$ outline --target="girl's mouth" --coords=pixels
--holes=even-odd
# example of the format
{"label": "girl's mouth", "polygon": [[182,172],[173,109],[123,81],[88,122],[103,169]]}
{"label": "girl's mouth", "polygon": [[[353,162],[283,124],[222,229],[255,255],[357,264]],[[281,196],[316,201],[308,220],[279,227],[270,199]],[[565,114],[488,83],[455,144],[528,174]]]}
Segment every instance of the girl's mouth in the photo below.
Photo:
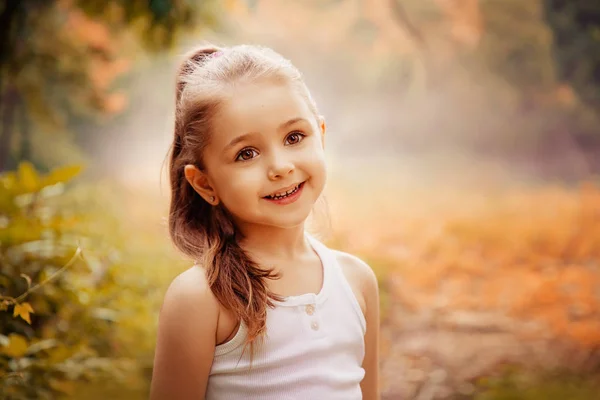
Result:
{"label": "girl's mouth", "polygon": [[263,197],[266,200],[274,203],[281,204],[289,204],[295,201],[299,198],[303,188],[305,182],[303,182],[284,192],[275,193],[275,194]]}

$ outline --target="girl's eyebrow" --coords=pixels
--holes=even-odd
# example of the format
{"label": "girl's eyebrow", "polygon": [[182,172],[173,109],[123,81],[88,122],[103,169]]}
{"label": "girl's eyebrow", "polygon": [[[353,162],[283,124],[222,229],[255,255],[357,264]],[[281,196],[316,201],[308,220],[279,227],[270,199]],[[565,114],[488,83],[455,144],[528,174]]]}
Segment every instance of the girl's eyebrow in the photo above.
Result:
{"label": "girl's eyebrow", "polygon": [[[229,149],[233,147],[237,144],[247,139],[252,136],[257,134],[257,132],[251,132],[240,135],[234,138],[225,146],[224,151],[228,151]],[[308,122],[305,118],[300,117],[296,117],[291,119],[286,122],[282,123],[278,128],[278,130],[282,130],[296,123],[301,121]]]}
{"label": "girl's eyebrow", "polygon": [[282,130],[298,122],[303,121],[308,122],[307,120],[301,117],[297,117],[289,120],[288,121],[283,123],[279,126],[278,130]]}
{"label": "girl's eyebrow", "polygon": [[256,134],[256,132],[252,132],[244,134],[243,134],[234,138],[225,146],[224,151],[227,151],[239,143],[243,141]]}

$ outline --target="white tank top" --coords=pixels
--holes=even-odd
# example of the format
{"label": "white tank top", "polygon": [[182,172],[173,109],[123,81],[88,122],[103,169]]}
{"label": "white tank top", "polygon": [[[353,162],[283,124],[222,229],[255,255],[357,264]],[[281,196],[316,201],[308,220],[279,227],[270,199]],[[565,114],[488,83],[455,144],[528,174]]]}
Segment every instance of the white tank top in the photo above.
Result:
{"label": "white tank top", "polygon": [[235,336],[229,341],[216,347],[215,354],[207,385],[206,400],[254,399],[267,400],[345,400],[362,399],[360,384],[364,376],[362,365],[365,352],[364,337],[366,330],[366,321],[357,300],[336,259],[334,252],[314,238],[307,235],[308,240],[321,260],[323,268],[323,286],[318,294],[309,293],[297,296],[289,296],[282,302],[276,302],[276,307],[267,311],[267,334],[263,341],[254,346],[254,354],[251,367],[249,345],[243,353],[246,328],[242,323]]}

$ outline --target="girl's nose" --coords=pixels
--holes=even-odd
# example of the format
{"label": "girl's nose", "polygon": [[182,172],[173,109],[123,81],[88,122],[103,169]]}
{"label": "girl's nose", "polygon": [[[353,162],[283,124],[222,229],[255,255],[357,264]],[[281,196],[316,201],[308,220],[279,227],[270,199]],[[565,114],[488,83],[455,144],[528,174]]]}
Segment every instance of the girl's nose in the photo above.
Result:
{"label": "girl's nose", "polygon": [[271,164],[269,169],[268,174],[269,179],[273,180],[277,180],[282,178],[292,173],[294,169],[294,165],[289,159],[281,158],[275,158]]}

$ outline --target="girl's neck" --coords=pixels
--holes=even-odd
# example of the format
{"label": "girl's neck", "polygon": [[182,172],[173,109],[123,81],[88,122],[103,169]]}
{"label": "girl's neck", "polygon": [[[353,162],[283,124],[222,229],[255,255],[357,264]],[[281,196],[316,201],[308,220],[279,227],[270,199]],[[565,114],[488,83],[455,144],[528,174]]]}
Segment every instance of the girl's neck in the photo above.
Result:
{"label": "girl's neck", "polygon": [[244,232],[244,237],[240,242],[240,246],[249,252],[260,258],[266,257],[270,258],[287,259],[293,260],[305,254],[309,246],[305,240],[304,223],[295,227],[286,229],[266,226],[259,226],[247,227]]}

